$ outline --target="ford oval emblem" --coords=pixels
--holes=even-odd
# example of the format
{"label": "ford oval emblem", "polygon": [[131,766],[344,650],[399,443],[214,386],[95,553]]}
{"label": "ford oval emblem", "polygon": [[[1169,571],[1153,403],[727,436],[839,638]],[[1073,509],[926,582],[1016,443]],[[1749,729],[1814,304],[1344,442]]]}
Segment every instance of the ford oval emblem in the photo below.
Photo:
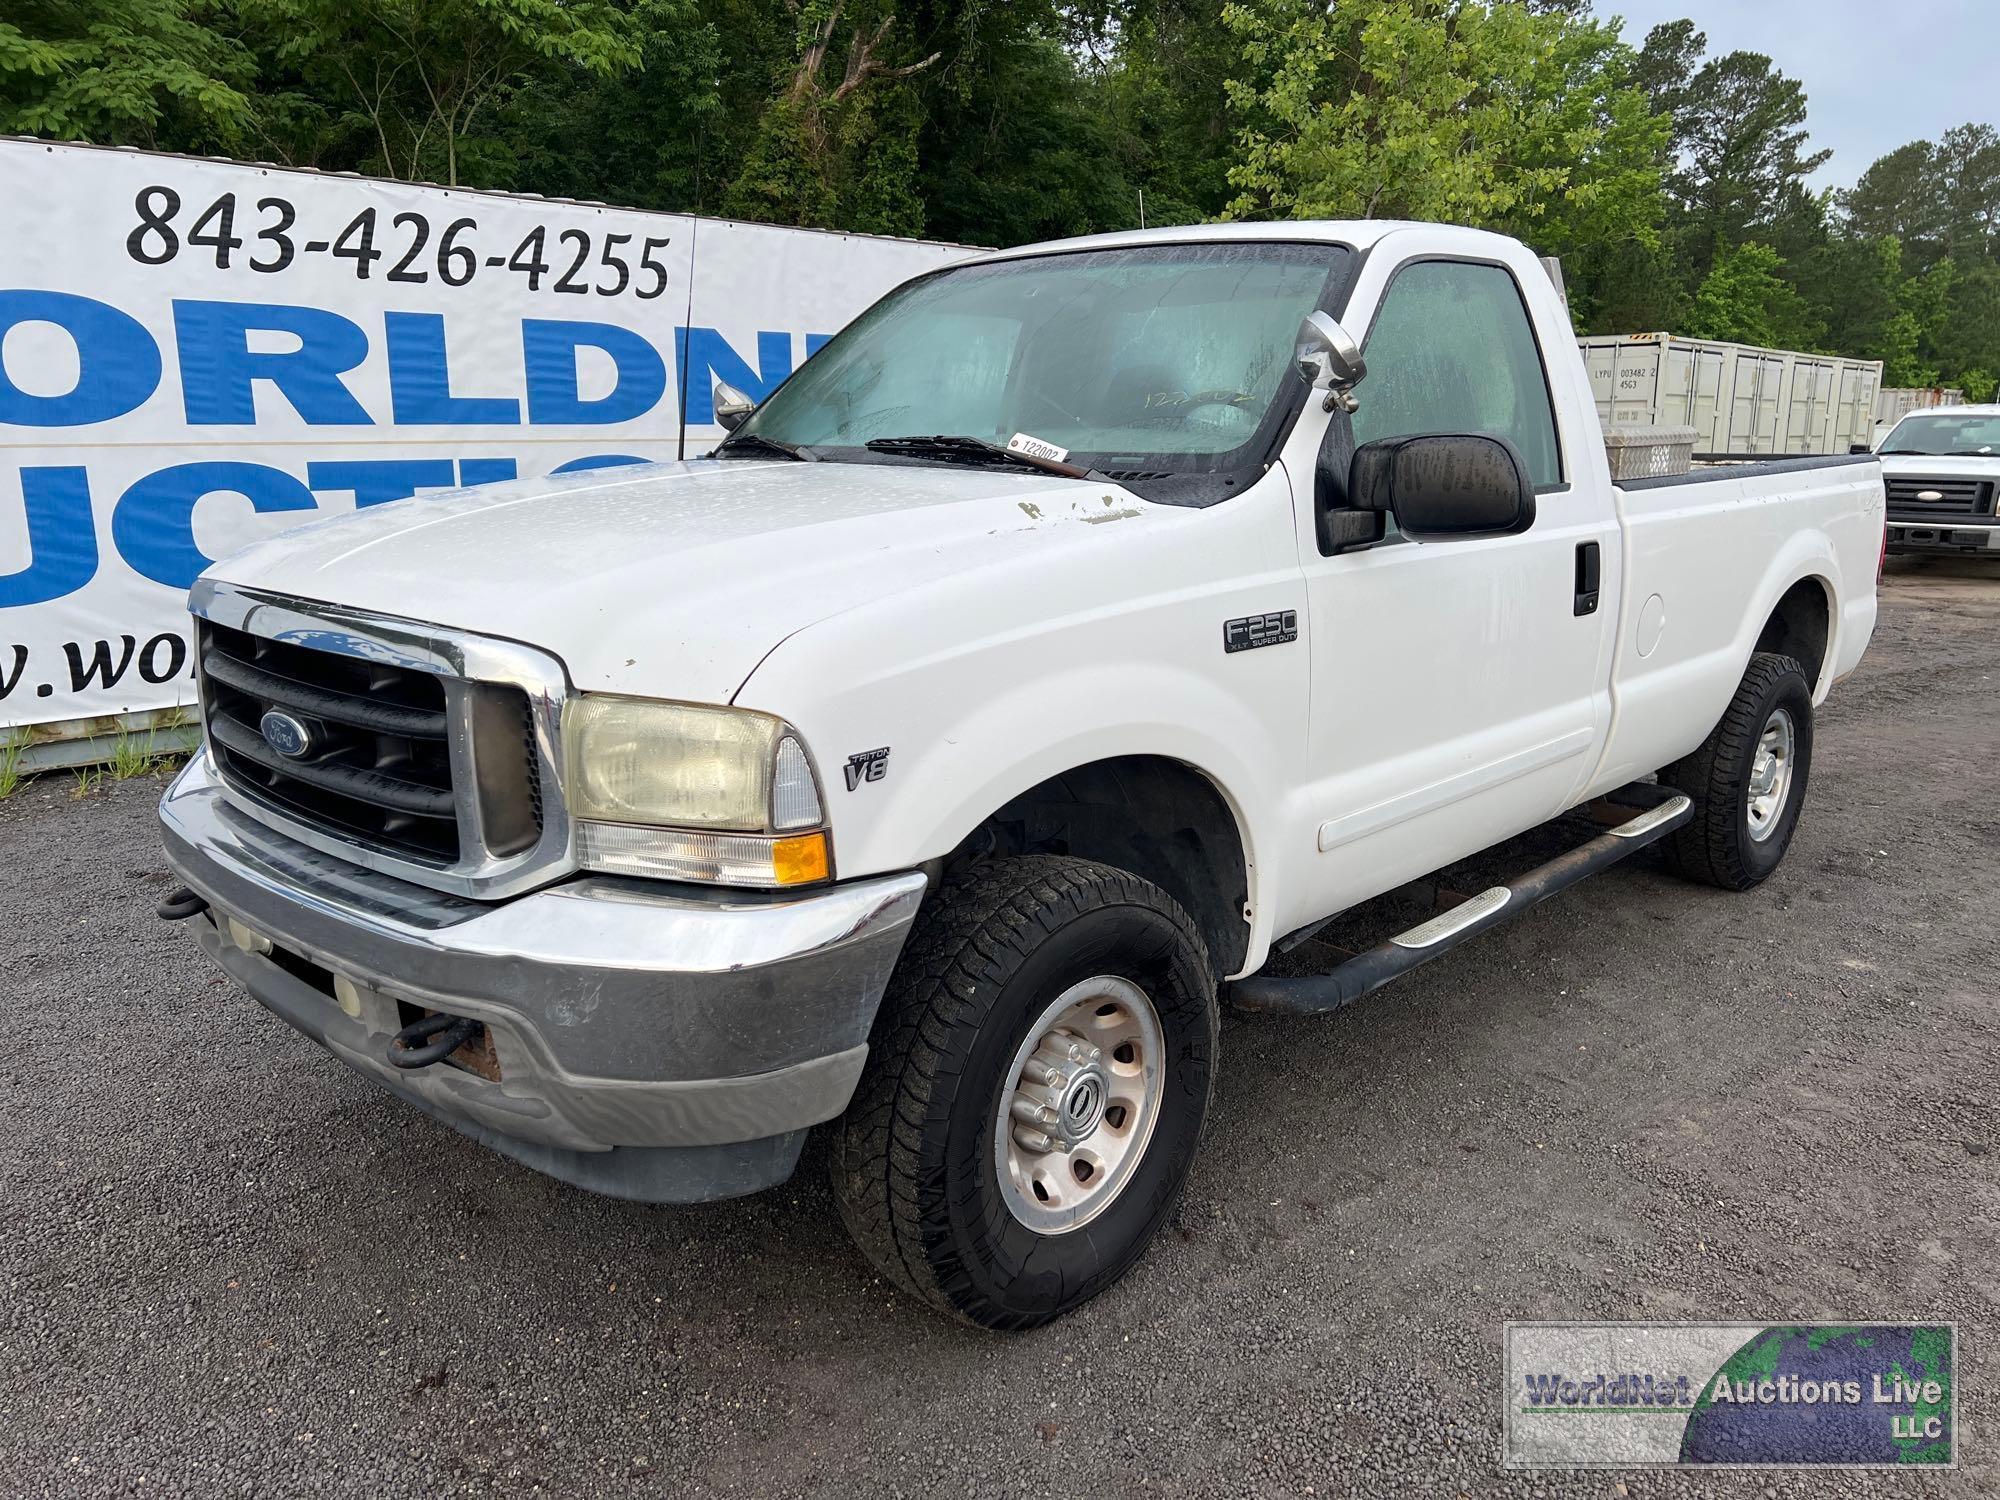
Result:
{"label": "ford oval emblem", "polygon": [[277,710],[265,712],[260,721],[260,733],[265,742],[279,755],[292,759],[298,759],[307,755],[313,747],[312,735],[307,726],[294,716]]}
{"label": "ford oval emblem", "polygon": [[1944,496],[1941,492],[1933,489],[1925,489],[1917,493],[1916,498],[1922,501],[1933,502],[1944,500]]}

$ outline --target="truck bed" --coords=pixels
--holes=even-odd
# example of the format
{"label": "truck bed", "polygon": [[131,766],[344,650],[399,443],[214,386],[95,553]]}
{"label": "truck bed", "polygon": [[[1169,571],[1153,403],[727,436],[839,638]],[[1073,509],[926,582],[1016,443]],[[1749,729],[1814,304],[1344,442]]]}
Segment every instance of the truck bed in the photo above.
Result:
{"label": "truck bed", "polygon": [[1612,720],[1604,754],[1585,794],[1592,795],[1657,770],[1662,746],[1676,756],[1693,750],[1726,706],[1760,630],[1791,581],[1808,574],[1821,580],[1828,599],[1845,603],[1828,621],[1829,637],[1815,688],[1815,702],[1858,662],[1872,627],[1875,605],[1872,579],[1882,554],[1884,494],[1880,463],[1871,454],[1789,458],[1692,470],[1687,474],[1626,482],[1613,490],[1624,534],[1616,655],[1611,682]]}

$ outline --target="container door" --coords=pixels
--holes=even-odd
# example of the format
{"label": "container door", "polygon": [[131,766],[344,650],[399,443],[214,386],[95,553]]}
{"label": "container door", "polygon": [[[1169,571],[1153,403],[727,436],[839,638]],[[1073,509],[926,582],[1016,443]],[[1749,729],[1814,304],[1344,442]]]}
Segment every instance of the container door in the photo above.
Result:
{"label": "container door", "polygon": [[1608,424],[1613,421],[1613,394],[1615,387],[1619,349],[1617,345],[1585,344],[1582,348],[1592,396],[1600,421]]}
{"label": "container door", "polygon": [[1863,403],[1861,369],[1851,364],[1844,364],[1840,369],[1837,425],[1846,442],[1866,441],[1866,436],[1855,436],[1865,412],[1875,421],[1895,420],[1893,397],[1878,397]]}
{"label": "container door", "polygon": [[1660,421],[1657,405],[1662,353],[1658,344],[1627,344],[1619,351],[1612,420],[1618,424],[1655,425]]}
{"label": "container door", "polygon": [[1693,371],[1689,422],[1696,430],[1696,452],[1717,452],[1726,450],[1727,434],[1719,430],[1723,410],[1721,405],[1724,370],[1724,358],[1721,350],[1698,349],[1691,351]]}
{"label": "container door", "polygon": [[1731,350],[1727,355],[1732,375],[1729,412],[1728,440],[1723,451],[1731,455],[1748,455],[1756,452],[1758,363],[1755,357],[1743,352]]}
{"label": "container door", "polygon": [[1794,419],[1799,441],[1792,451],[1801,455],[1823,452],[1825,439],[1822,429],[1828,418],[1824,386],[1830,367],[1818,361],[1802,362],[1802,378],[1795,380],[1795,391],[1802,391],[1804,410]]}
{"label": "container door", "polygon": [[1670,344],[1659,348],[1658,398],[1656,408],[1658,425],[1683,425],[1688,419],[1688,406],[1691,395],[1691,351],[1685,346]]}
{"label": "container door", "polygon": [[1873,435],[1872,424],[1866,420],[1866,413],[1872,409],[1881,378],[1881,368],[1871,365],[1861,367],[1859,385],[1857,418],[1853,427],[1849,429],[1845,444],[1872,442]]}
{"label": "container door", "polygon": [[1756,440],[1752,452],[1770,455],[1779,451],[1783,398],[1787,363],[1783,357],[1763,356],[1758,359],[1756,420]]}
{"label": "container door", "polygon": [[1806,455],[1825,451],[1822,428],[1827,417],[1825,386],[1831,367],[1824,361],[1796,358],[1792,362],[1784,422],[1784,439],[1781,451],[1790,455]]}

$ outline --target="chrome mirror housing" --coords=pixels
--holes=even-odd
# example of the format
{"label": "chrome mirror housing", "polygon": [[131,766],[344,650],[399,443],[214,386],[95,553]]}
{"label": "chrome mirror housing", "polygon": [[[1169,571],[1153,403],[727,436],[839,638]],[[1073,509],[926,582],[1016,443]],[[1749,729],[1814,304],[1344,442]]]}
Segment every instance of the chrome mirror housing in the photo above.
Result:
{"label": "chrome mirror housing", "polygon": [[714,383],[712,393],[714,420],[727,431],[734,431],[751,415],[757,404],[748,394],[718,379]]}
{"label": "chrome mirror housing", "polygon": [[1326,391],[1325,409],[1330,411],[1338,407],[1352,412],[1357,404],[1351,390],[1366,376],[1367,367],[1359,345],[1341,324],[1328,313],[1317,310],[1307,315],[1300,324],[1295,350],[1295,365],[1301,377],[1315,390]]}

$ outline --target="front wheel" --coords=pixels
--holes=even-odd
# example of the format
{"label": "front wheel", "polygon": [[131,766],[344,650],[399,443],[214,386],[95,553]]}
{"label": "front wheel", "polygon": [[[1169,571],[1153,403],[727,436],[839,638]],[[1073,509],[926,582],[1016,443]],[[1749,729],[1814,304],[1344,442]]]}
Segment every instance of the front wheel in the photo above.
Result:
{"label": "front wheel", "polygon": [[1173,1209],[1207,1115],[1217,1043],[1215,985],[1200,938],[1185,912],[1158,888],[1123,871],[1072,858],[1033,856],[997,861],[946,887],[927,905],[889,987],[854,1101],[836,1129],[830,1165],[836,1201],[856,1244],[888,1278],[932,1306],[982,1326],[1019,1329],[1044,1323],[1106,1289],[1133,1264]]}
{"label": "front wheel", "polygon": [[1810,771],[1813,739],[1812,689],[1799,662],[1785,655],[1755,654],[1727,710],[1706,741],[1693,754],[1660,772],[1660,780],[1690,795],[1695,815],[1664,843],[1669,863],[1682,876],[1733,891],[1746,890],[1770,876],[1785,856],[1802,807]]}

